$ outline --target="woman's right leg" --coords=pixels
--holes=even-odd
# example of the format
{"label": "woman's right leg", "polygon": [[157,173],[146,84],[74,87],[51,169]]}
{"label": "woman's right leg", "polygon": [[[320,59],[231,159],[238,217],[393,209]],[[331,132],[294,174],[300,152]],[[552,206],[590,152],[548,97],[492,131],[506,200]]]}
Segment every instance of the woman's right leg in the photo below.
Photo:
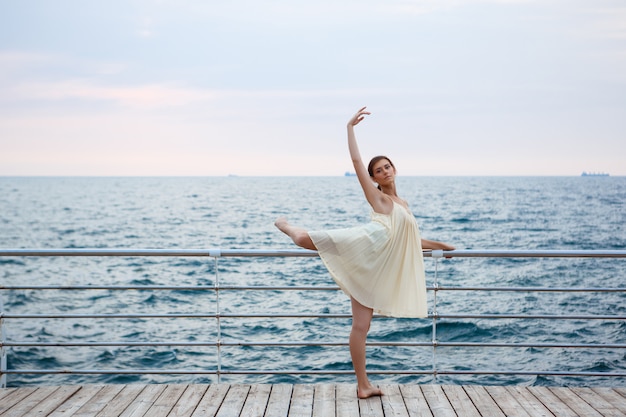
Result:
{"label": "woman's right leg", "polygon": [[357,381],[357,396],[362,399],[370,397],[383,395],[380,389],[372,385],[369,380],[366,371],[366,340],[373,314],[373,309],[364,306],[351,297],[352,307],[352,327],[349,340],[350,352]]}
{"label": "woman's right leg", "polygon": [[284,233],[288,235],[293,241],[297,245],[303,248],[313,250],[317,250],[308,233],[305,229],[297,227],[290,225],[285,217],[279,217],[275,222],[275,226]]}

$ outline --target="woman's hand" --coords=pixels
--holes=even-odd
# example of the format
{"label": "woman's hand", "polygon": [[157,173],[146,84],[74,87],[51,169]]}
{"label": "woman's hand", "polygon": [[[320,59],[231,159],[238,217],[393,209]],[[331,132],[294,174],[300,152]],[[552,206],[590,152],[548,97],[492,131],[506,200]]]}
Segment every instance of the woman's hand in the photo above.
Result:
{"label": "woman's hand", "polygon": [[365,115],[370,115],[371,113],[367,111],[365,111],[366,107],[362,107],[348,122],[348,126],[355,126],[363,120]]}
{"label": "woman's hand", "polygon": [[456,249],[454,246],[447,244],[442,242],[441,245],[441,249],[445,251],[452,251]]}

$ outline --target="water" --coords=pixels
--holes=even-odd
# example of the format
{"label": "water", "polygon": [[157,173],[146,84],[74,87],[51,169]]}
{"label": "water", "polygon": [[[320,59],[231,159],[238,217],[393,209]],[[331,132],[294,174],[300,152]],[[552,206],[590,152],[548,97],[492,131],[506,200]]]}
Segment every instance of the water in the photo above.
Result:
{"label": "water", "polygon": [[[87,178],[4,178],[0,179],[0,248],[176,248],[271,249],[294,248],[289,239],[274,228],[273,220],[281,214],[310,229],[345,227],[369,221],[369,208],[355,177]],[[399,194],[408,201],[426,238],[450,242],[460,249],[626,249],[626,177],[407,177],[398,179]],[[4,285],[34,284],[67,285],[213,285],[216,269],[215,260],[204,258],[0,258],[0,276]],[[624,287],[624,259],[460,259],[445,260],[438,267],[439,284],[452,286]],[[5,311],[18,314],[83,313],[215,313],[213,292],[187,291],[94,291],[83,292],[21,291],[2,293]],[[214,320],[189,319],[41,320],[5,320],[9,341],[214,341],[217,328]],[[8,348],[9,369],[68,368],[91,369],[216,369],[215,347],[134,347]],[[468,320],[441,320],[436,331],[439,341],[603,343],[626,343],[626,324],[620,321]],[[437,348],[437,366],[443,369],[497,369],[624,372],[626,365],[624,349]],[[626,296],[622,293],[502,293],[443,292],[438,295],[439,314],[489,313],[544,314],[626,314]],[[318,258],[221,258],[217,267],[222,285],[334,285]],[[283,348],[223,347],[222,369],[295,369],[350,370],[351,364],[347,346]],[[222,319],[222,340],[228,342],[251,338],[261,341],[317,341],[346,342],[350,320],[276,319]],[[220,306],[223,312],[264,313],[349,313],[349,300],[340,292],[270,292],[222,292]],[[127,375],[9,375],[9,386],[43,383],[213,382],[215,376]],[[373,347],[368,348],[368,369],[432,369],[432,348]],[[373,321],[369,341],[430,342],[432,327],[430,320],[380,318]],[[617,379],[516,376],[439,376],[438,383],[528,384],[549,385],[625,385]],[[235,376],[223,376],[223,382],[353,382],[353,376]],[[373,376],[374,382],[433,382],[430,376]],[[428,285],[432,284],[433,262],[426,259]]]}

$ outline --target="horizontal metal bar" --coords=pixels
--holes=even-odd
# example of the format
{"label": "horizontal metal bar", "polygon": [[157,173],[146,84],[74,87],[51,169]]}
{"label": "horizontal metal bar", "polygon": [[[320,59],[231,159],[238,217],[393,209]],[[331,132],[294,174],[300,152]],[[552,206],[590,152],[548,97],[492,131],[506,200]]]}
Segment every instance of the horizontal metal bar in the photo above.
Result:
{"label": "horizontal metal bar", "polygon": [[587,372],[565,371],[522,371],[506,370],[502,371],[494,370],[466,370],[462,371],[458,370],[437,370],[436,374],[439,375],[515,375],[538,376],[574,376],[589,377],[593,376],[604,377],[626,377],[626,372]]}
{"label": "horizontal metal bar", "polygon": [[[303,249],[246,250],[230,249],[112,249],[88,248],[80,249],[74,248],[70,249],[0,249],[0,257],[49,256],[86,256],[91,257],[112,256],[133,257],[137,256],[178,257],[186,256],[193,257],[318,257],[317,252]],[[453,251],[443,251],[443,257],[464,257],[547,258],[626,258],[626,250],[455,250]],[[424,257],[432,257],[431,251],[424,251]]]}
{"label": "horizontal metal bar", "polygon": [[39,256],[44,257],[57,256],[70,257],[74,256],[83,257],[318,257],[318,252],[301,249],[255,250],[217,249],[113,249],[87,248],[79,249],[73,248],[71,249],[0,249],[0,257],[28,257]]}
{"label": "horizontal metal bar", "polygon": [[[140,346],[161,347],[172,347],[176,346],[183,347],[215,347],[219,346],[232,347],[238,347],[242,346],[251,347],[295,347],[318,346],[326,346],[330,347],[339,346],[348,346],[348,342],[223,342],[185,342],[181,341],[159,342],[16,342],[4,341],[0,346],[11,347],[136,347]],[[383,343],[371,342],[367,345],[376,346],[406,346],[402,343]],[[405,344],[407,346],[432,346],[431,342]]]}
{"label": "horizontal metal bar", "polygon": [[469,314],[465,315],[447,314],[437,314],[436,317],[429,315],[429,317],[443,319],[528,319],[569,320],[626,320],[626,315],[545,315],[541,314],[537,315],[509,314]]}
{"label": "horizontal metal bar", "polygon": [[[276,314],[231,314],[227,313],[215,314],[197,314],[187,313],[165,314],[20,314],[0,313],[0,317],[6,319],[116,319],[171,318],[227,318],[255,319],[270,318],[300,319],[311,318],[339,318],[343,319],[352,318],[351,314],[344,313],[332,314],[290,314],[286,313]],[[429,318],[444,319],[538,319],[561,320],[626,320],[626,315],[546,315],[500,314],[468,314],[464,315],[448,314],[439,314],[435,315],[429,314],[425,319]],[[386,318],[393,319],[390,317],[376,315],[376,317],[382,319]]]}
{"label": "horizontal metal bar", "polygon": [[[349,346],[349,342],[230,342],[226,341],[216,342],[191,342],[177,341],[155,342],[47,342],[3,341],[0,346],[11,347],[136,347],[140,346],[163,347],[215,347],[219,346],[228,347],[293,347],[324,346],[328,347]],[[626,344],[583,344],[561,343],[523,343],[509,342],[505,343],[489,342],[440,342],[436,341],[414,342],[381,342],[369,341],[366,345],[380,347],[458,347],[472,347],[481,348],[485,347],[496,348],[555,348],[626,349]]]}
{"label": "horizontal metal bar", "polygon": [[[368,374],[389,375],[457,375],[517,375],[540,376],[593,376],[616,377],[626,377],[626,372],[594,372],[540,371],[526,371],[506,370],[502,371],[496,370],[464,370],[460,371],[454,370],[441,370],[433,371],[432,369],[426,370],[384,370],[368,369]],[[255,370],[251,371],[245,370],[220,370],[221,375],[263,375],[267,374],[278,375],[286,374],[293,375],[313,374],[316,375],[345,375],[354,374],[354,371],[332,370],[334,371],[316,370]]]}
{"label": "horizontal metal bar", "polygon": [[[453,251],[444,251],[444,257],[484,257],[489,258],[493,257],[508,258],[626,258],[626,250],[455,250]],[[424,252],[424,256],[428,256],[427,252]]]}
{"label": "horizontal metal bar", "polygon": [[6,319],[46,319],[50,318],[57,319],[132,319],[155,318],[163,319],[168,318],[243,318],[247,319],[264,318],[341,318],[352,318],[351,314],[290,314],[286,313],[282,314],[233,314],[223,313],[219,314],[213,313],[204,314],[192,313],[158,314],[14,314],[0,313],[0,317]]}
{"label": "horizontal metal bar", "polygon": [[110,286],[100,285],[96,286],[88,285],[75,285],[71,286],[59,285],[30,285],[8,286],[0,285],[0,290],[70,290],[74,291],[91,290],[127,290],[150,291],[164,290],[169,291],[244,291],[335,291],[341,288],[337,286],[221,286],[174,286],[152,285],[136,285]]}
{"label": "horizontal metal bar", "polygon": [[[91,286],[39,285],[28,285],[8,286],[0,285],[0,290],[14,291],[29,290],[52,290],[67,291],[100,290],[123,291],[127,290],[148,291],[264,291],[337,291],[341,288],[337,286],[216,286],[179,286],[145,285],[103,286],[105,285]],[[560,287],[456,287],[439,286],[435,287],[427,287],[427,290],[442,291],[474,291],[497,292],[616,292],[626,292],[626,288],[607,288],[591,287],[587,288],[583,287],[572,288]]]}
{"label": "horizontal metal bar", "polygon": [[547,348],[579,348],[600,349],[604,348],[611,349],[626,349],[626,344],[615,343],[607,344],[601,344],[595,343],[591,344],[579,343],[536,343],[526,342],[522,343],[512,342],[503,343],[493,342],[436,342],[432,344],[438,347],[470,347],[481,348],[485,347],[496,348]]}
{"label": "horizontal metal bar", "polygon": [[[154,374],[165,375],[215,375],[219,374],[224,375],[354,375],[354,370],[230,370],[226,369],[216,370],[194,370],[178,369],[174,370],[154,369],[121,370],[115,369],[110,370],[98,369],[82,369],[76,370],[72,369],[50,370],[16,369],[9,369],[3,372],[9,374],[95,374],[99,375],[117,374],[132,375],[141,374],[150,375]],[[390,370],[384,370],[368,369],[368,374],[390,375],[506,375],[547,376],[583,376],[588,377],[592,376],[603,377],[626,377],[626,372],[586,372],[564,371],[528,371],[506,370],[447,370],[443,369],[435,371],[431,370],[410,370],[406,369]]]}
{"label": "horizontal metal bar", "polygon": [[178,369],[174,370],[160,369],[90,369],[61,369],[57,370],[35,369],[8,369],[2,372],[8,374],[91,374],[122,374],[126,375],[131,374],[143,374],[188,375],[199,374],[197,375],[211,374],[215,375],[219,372],[216,370],[198,370]]}
{"label": "horizontal metal bar", "polygon": [[622,288],[580,287],[569,288],[565,287],[457,287],[440,286],[436,287],[428,288],[437,291],[474,291],[497,292],[566,292],[564,293],[573,292],[575,293],[580,292],[626,292],[626,287]]}

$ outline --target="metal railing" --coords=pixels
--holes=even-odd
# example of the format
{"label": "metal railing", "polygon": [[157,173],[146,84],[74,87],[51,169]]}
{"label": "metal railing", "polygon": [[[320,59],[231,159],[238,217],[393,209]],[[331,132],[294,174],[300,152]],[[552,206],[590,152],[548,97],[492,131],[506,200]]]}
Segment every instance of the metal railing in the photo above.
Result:
{"label": "metal railing", "polygon": [[[337,313],[297,313],[293,312],[261,313],[225,312],[220,309],[221,293],[233,291],[338,291],[337,286],[278,286],[220,285],[218,259],[226,257],[317,257],[317,252],[305,250],[240,250],[210,249],[206,250],[136,249],[0,249],[0,258],[55,257],[201,257],[214,258],[214,285],[0,285],[0,323],[1,339],[0,386],[6,387],[7,375],[44,374],[124,375],[132,374],[179,375],[214,375],[218,381],[225,375],[328,375],[351,374],[352,370],[302,369],[225,369],[222,365],[222,347],[325,347],[346,346],[348,342],[310,341],[222,340],[222,319],[349,319],[351,314]],[[498,342],[438,341],[438,323],[445,319],[464,320],[510,319],[539,320],[575,320],[620,321],[626,320],[626,314],[531,314],[507,313],[455,314],[438,312],[438,295],[443,292],[460,292],[579,293],[626,293],[626,287],[614,288],[511,286],[445,286],[438,283],[438,263],[443,257],[462,258],[626,258],[626,250],[522,250],[458,250],[449,252],[439,251],[425,251],[423,256],[432,258],[434,263],[434,283],[426,289],[433,295],[432,310],[428,317],[432,322],[432,336],[430,341],[370,341],[367,346],[384,346],[410,348],[424,347],[432,349],[432,369],[369,369],[369,373],[387,375],[431,375],[435,382],[438,375],[501,375],[626,377],[626,372],[467,369],[439,367],[436,352],[441,348],[519,348],[542,349],[626,349],[626,343]],[[47,291],[51,290],[67,292],[103,290],[110,291],[199,291],[215,293],[215,313],[124,313],[112,314],[75,313],[19,314],[4,310],[3,293],[14,291]],[[212,369],[9,369],[7,365],[7,348],[20,348],[135,347],[141,346],[211,347],[216,349],[217,365]],[[96,320],[103,319],[180,319],[185,318],[215,320],[216,338],[210,341],[37,341],[9,340],[6,330],[10,321],[19,321],[49,319],[61,320],[76,319]]]}

